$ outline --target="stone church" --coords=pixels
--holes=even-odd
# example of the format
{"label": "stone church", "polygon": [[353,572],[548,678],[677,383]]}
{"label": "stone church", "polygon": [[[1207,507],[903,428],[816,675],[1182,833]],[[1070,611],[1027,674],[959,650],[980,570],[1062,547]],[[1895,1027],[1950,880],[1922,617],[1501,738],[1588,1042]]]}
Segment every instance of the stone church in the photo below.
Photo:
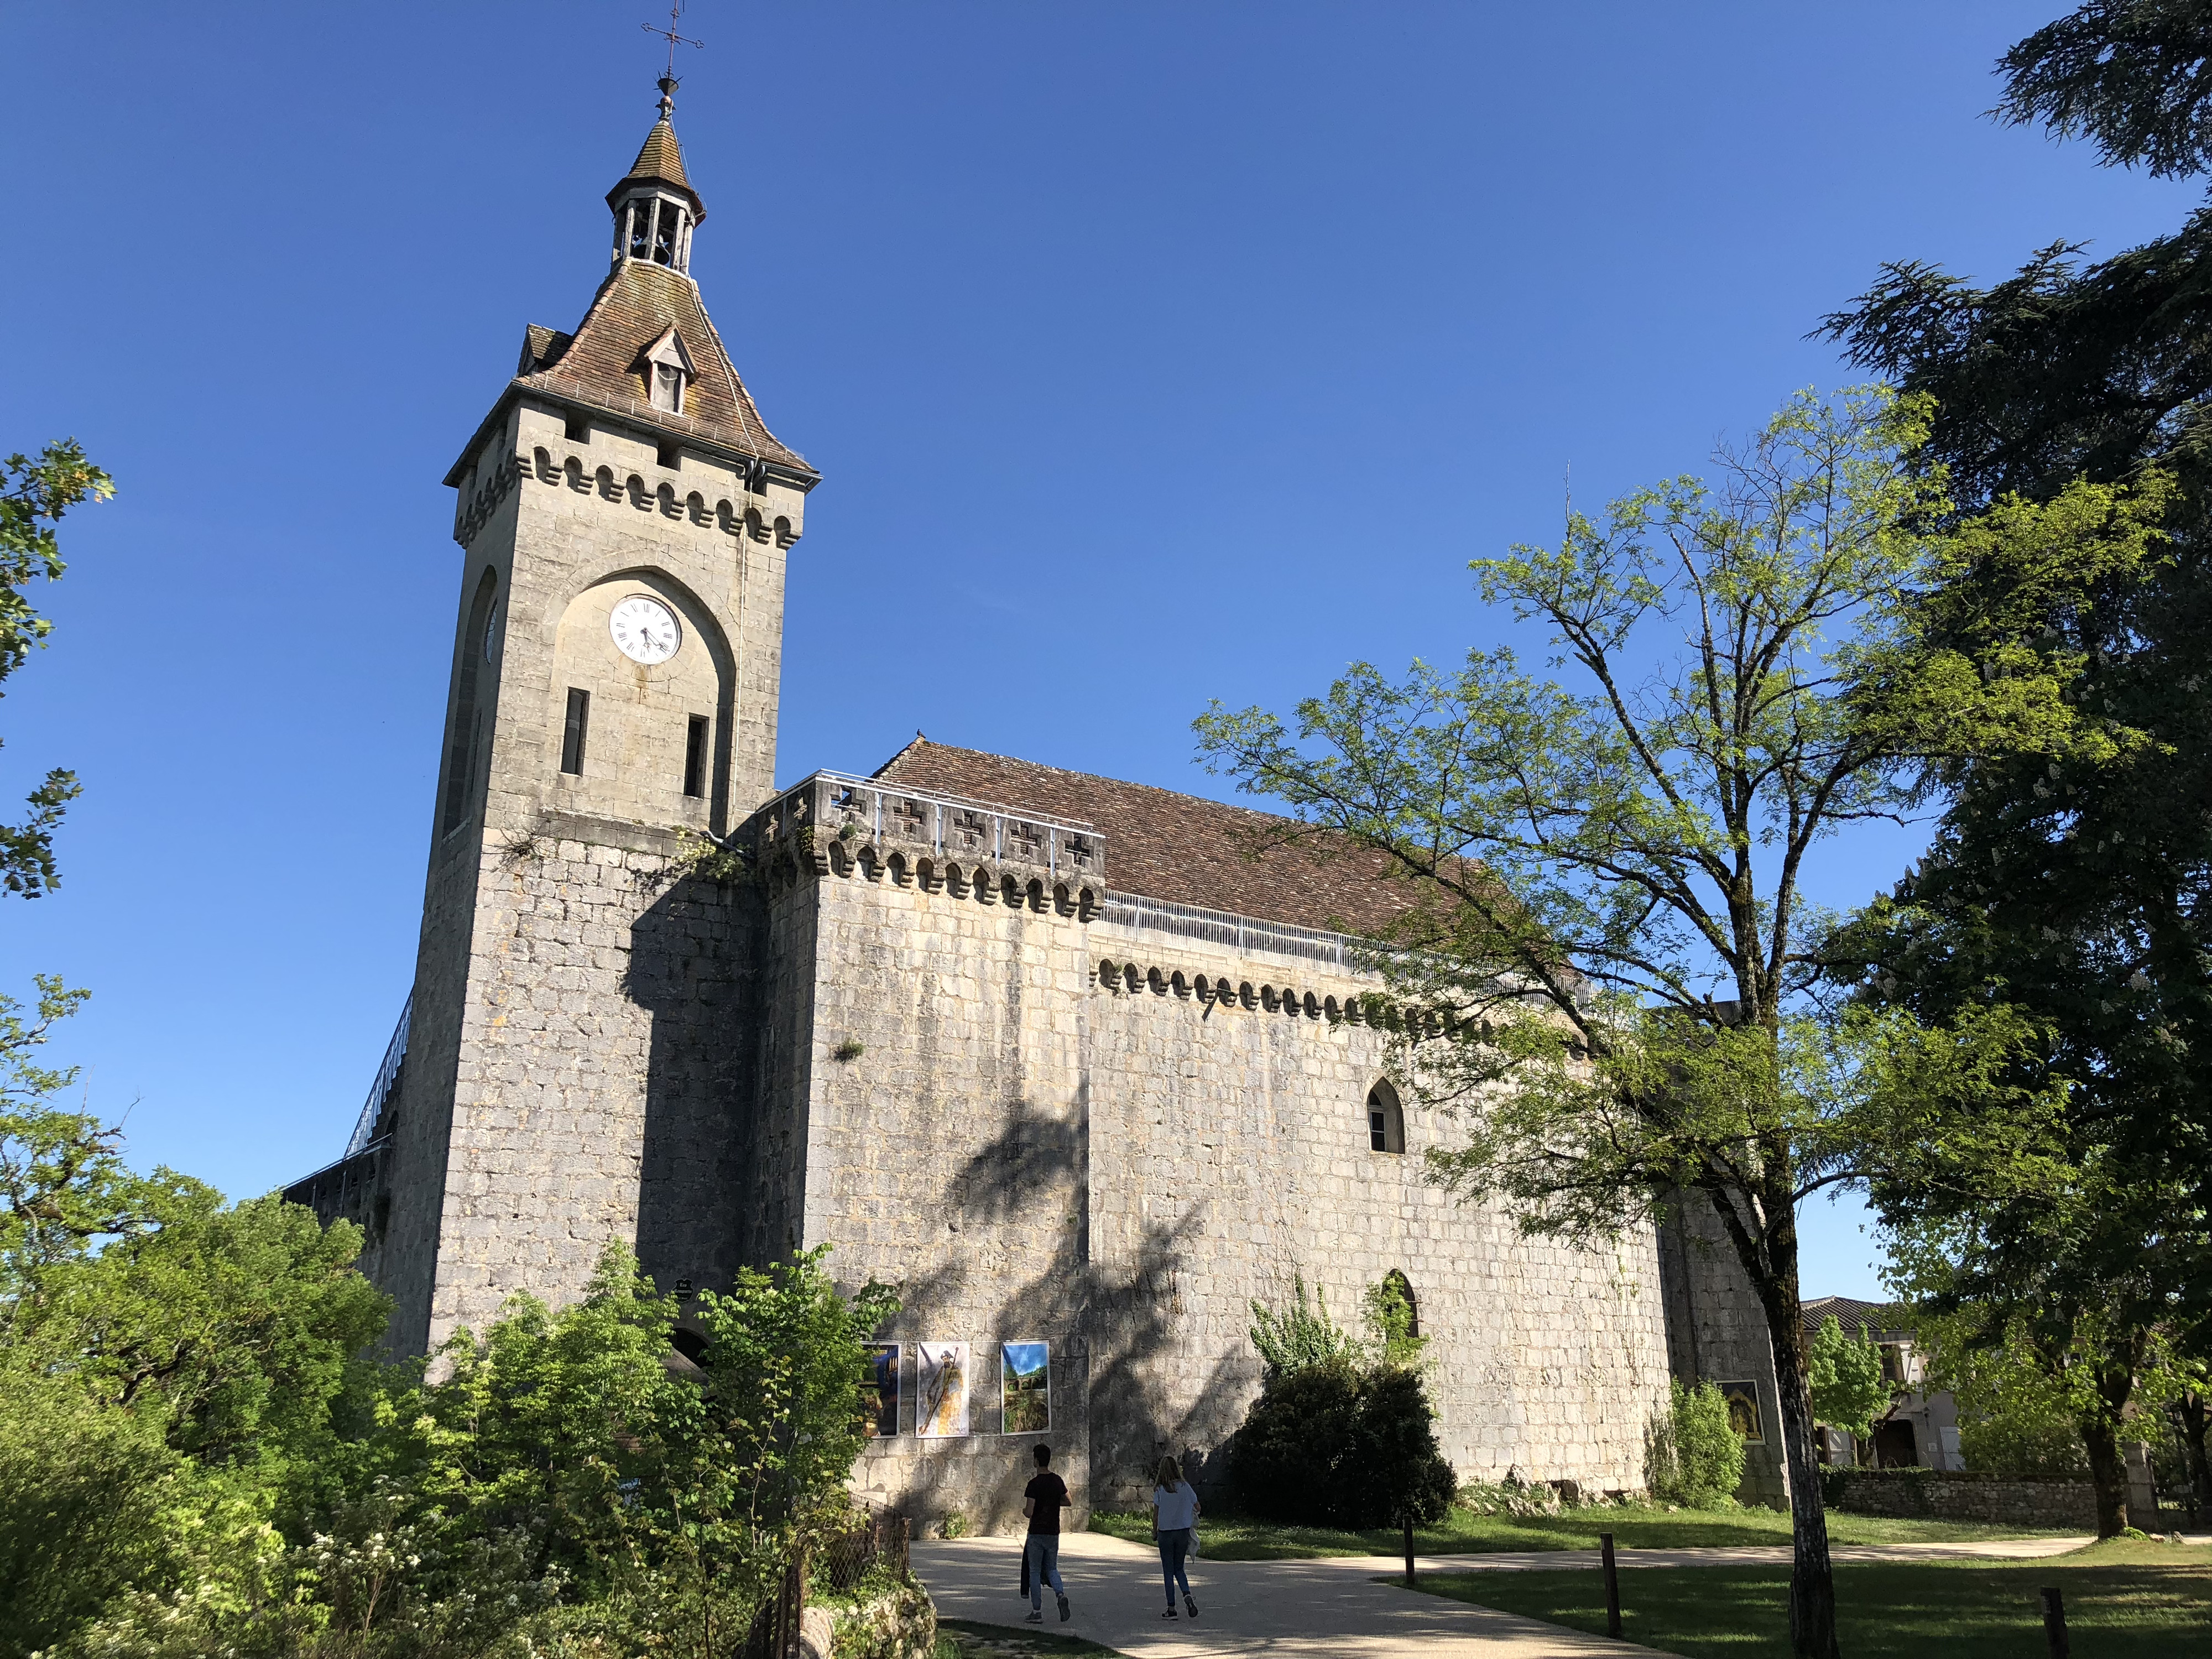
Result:
{"label": "stone church", "polygon": [[449,471],[460,552],[449,695],[412,994],[345,1158],[289,1192],[366,1229],[365,1268],[397,1302],[393,1344],[417,1353],[493,1319],[512,1291],[574,1298],[610,1239],[630,1242],[660,1286],[690,1293],[821,1243],[841,1284],[895,1283],[903,1301],[876,1358],[876,1432],[855,1477],[860,1490],[928,1523],[954,1511],[985,1528],[1017,1517],[1029,1442],[1048,1439],[1078,1494],[1103,1505],[1136,1500],[1161,1452],[1194,1453],[1203,1480],[1258,1388],[1248,1306],[1305,1279],[1349,1324],[1365,1286],[1398,1274],[1429,1340],[1441,1443],[1462,1478],[1571,1480],[1588,1491],[1642,1486],[1644,1433],[1674,1373],[1713,1377],[1738,1393],[1755,1440],[1750,1492],[1774,1493],[1772,1369],[1755,1310],[1680,1226],[1589,1254],[1520,1236],[1504,1212],[1461,1204],[1423,1179],[1422,1152],[1450,1134],[1391,1076],[1348,936],[1386,922],[1402,894],[1357,860],[1247,854],[1256,814],[1208,800],[917,738],[872,770],[775,780],[784,589],[819,472],[769,430],[701,298],[705,201],[689,179],[664,79],[659,118],[612,191],[611,268],[573,331],[528,326],[514,372]]}

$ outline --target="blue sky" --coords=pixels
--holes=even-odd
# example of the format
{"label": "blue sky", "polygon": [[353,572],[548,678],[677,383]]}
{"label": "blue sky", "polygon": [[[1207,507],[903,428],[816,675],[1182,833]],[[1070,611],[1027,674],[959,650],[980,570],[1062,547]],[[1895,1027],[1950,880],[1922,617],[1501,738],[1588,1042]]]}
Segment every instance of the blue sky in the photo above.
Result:
{"label": "blue sky", "polygon": [[[823,471],[791,571],[779,776],[877,764],[920,728],[935,738],[1207,793],[1188,725],[1210,699],[1284,707],[1358,659],[1450,659],[1512,631],[1473,593],[1466,561],[1555,532],[1565,477],[1589,501],[1687,469],[1802,386],[1843,382],[1831,349],[1803,337],[1889,258],[1924,257],[1986,277],[2058,237],[2116,250],[2178,222],[2194,190],[2094,168],[2087,150],[1986,121],[1996,55],[2060,3],[1760,5],[697,3],[688,12],[677,126],[708,209],[694,273],[770,425]],[[325,1164],[342,1147],[410,977],[459,571],[443,472],[510,373],[525,323],[573,326],[605,264],[605,192],[650,125],[661,46],[640,30],[651,4],[9,7],[0,21],[0,131],[21,182],[0,280],[0,453],[74,434],[119,481],[117,500],[68,521],[55,640],[0,703],[0,799],[64,763],[87,787],[61,837],[62,891],[0,914],[0,984],[54,970],[95,993],[54,1053],[83,1066],[89,1106],[128,1119],[134,1152],[247,1194]],[[1876,1291],[1855,1208],[1808,1215],[1808,1294]],[[1847,904],[1893,879],[1913,839],[1893,832],[1838,843],[1814,874],[1818,897]]]}

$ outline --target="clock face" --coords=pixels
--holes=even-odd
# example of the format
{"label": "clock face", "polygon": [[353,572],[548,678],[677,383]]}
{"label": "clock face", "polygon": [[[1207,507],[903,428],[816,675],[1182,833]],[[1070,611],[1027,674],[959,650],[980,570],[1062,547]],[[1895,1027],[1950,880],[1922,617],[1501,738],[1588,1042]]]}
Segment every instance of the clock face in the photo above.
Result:
{"label": "clock face", "polygon": [[622,599],[611,613],[609,626],[612,640],[624,654],[641,665],[653,665],[669,660],[678,651],[681,639],[680,623],[671,610],[659,600],[641,594]]}

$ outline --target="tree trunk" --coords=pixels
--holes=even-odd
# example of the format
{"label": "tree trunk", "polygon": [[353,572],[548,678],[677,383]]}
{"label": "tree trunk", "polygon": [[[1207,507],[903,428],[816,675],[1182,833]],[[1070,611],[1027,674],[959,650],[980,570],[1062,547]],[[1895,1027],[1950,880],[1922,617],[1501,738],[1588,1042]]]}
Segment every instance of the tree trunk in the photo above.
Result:
{"label": "tree trunk", "polygon": [[2100,1407],[2092,1407],[2081,1413],[2080,1427],[2087,1452],[2095,1498],[2098,1534],[2100,1538],[2116,1536],[2128,1527],[2126,1468],[2116,1429]]}
{"label": "tree trunk", "polygon": [[1792,1659],[1839,1659],[1835,1591],[1820,1468],[1816,1452],[1816,1431],[1808,1378],[1793,1260],[1784,1297],[1766,1297],[1781,1420],[1780,1425],[1790,1482],[1794,1553],[1790,1592],[1790,1638]]}
{"label": "tree trunk", "polygon": [[[1839,1659],[1834,1583],[1805,1352],[1793,1196],[1786,1178],[1787,1159],[1779,1149],[1771,1149],[1769,1179],[1757,1194],[1715,1183],[1706,1189],[1765,1313],[1774,1360],[1782,1437],[1790,1486],[1793,1540],[1793,1568],[1790,1584],[1790,1652],[1793,1659]],[[1735,1207],[1739,1194],[1747,1201],[1746,1212],[1774,1218],[1755,1234]]]}
{"label": "tree trunk", "polygon": [[2212,1461],[2208,1461],[2207,1443],[2208,1409],[2212,1404],[2204,1395],[2192,1392],[2182,1395],[2175,1404],[2173,1411],[2190,1476],[2192,1522],[2201,1525],[2212,1508]]}

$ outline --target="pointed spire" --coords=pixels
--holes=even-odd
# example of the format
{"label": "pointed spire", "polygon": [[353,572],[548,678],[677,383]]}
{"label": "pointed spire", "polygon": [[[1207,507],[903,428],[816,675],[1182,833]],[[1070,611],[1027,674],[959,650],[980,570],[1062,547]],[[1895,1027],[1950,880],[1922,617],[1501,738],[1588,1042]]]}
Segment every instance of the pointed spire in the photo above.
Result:
{"label": "pointed spire", "polygon": [[658,82],[660,92],[659,118],[651,129],[630,171],[607,193],[610,208],[617,207],[623,196],[642,186],[660,185],[683,195],[689,201],[693,222],[702,222],[705,216],[703,203],[686,177],[680,146],[672,128],[673,95],[679,83],[673,76],[664,76]]}

